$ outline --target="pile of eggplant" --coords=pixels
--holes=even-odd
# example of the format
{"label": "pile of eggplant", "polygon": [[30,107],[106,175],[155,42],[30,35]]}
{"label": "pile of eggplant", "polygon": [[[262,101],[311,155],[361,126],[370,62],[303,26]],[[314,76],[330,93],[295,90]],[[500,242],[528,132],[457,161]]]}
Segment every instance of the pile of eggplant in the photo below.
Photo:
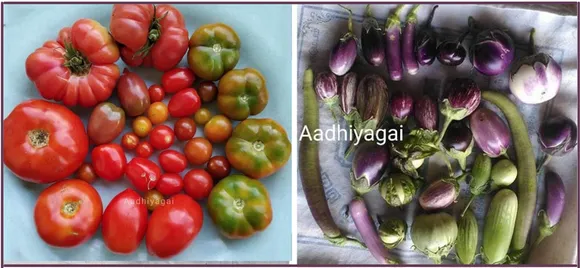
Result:
{"label": "pile of eggplant", "polygon": [[[512,95],[525,104],[537,104],[552,100],[559,90],[562,77],[560,65],[547,54],[536,52],[533,38],[535,31],[531,30],[529,55],[514,61],[515,43],[506,31],[499,29],[485,29],[470,16],[465,31],[454,40],[440,40],[431,25],[438,5],[433,6],[428,17],[421,26],[417,17],[418,5],[412,6],[403,25],[400,20],[404,5],[397,6],[391,13],[382,28],[373,16],[371,6],[367,4],[360,37],[354,34],[351,10],[343,6],[349,13],[348,30],[330,51],[329,71],[324,70],[315,75],[309,68],[304,75],[304,124],[310,128],[318,128],[318,106],[314,104],[316,96],[326,104],[335,117],[338,113],[356,131],[365,131],[404,125],[405,133],[403,140],[382,146],[372,142],[363,142],[357,146],[351,145],[345,153],[345,157],[352,155],[351,184],[356,196],[349,205],[349,211],[363,242],[380,264],[399,263],[388,250],[399,246],[410,229],[414,249],[438,263],[455,248],[458,263],[471,264],[475,262],[477,250],[481,248],[482,261],[487,264],[525,263],[531,248],[554,232],[564,207],[564,186],[556,171],[545,171],[546,191],[546,208],[539,213],[539,238],[532,242],[527,241],[532,221],[536,214],[536,177],[552,156],[562,156],[573,150],[577,143],[577,124],[572,120],[560,115],[554,116],[541,124],[538,135],[543,155],[537,164],[526,124],[515,103],[502,93],[481,90],[473,79],[468,77],[456,78],[448,83],[446,92],[440,100],[427,96],[413,97],[403,89],[390,93],[384,78],[374,73],[358,74],[350,71],[358,56],[371,66],[379,67],[384,64],[388,71],[388,79],[399,82],[405,74],[416,75],[420,67],[427,67],[437,59],[442,65],[459,66],[467,56],[474,69],[487,77],[509,72],[509,84]],[[341,233],[329,213],[320,177],[316,141],[301,141],[300,170],[303,186],[311,212],[327,238],[336,245],[359,242]],[[388,206],[402,208],[416,199],[421,209],[410,227],[402,219],[390,218],[376,227],[361,196],[377,188]],[[478,245],[478,226],[470,207],[474,198],[492,194],[493,200],[484,220],[483,245]],[[434,154],[441,154],[450,174],[427,183],[419,168]],[[458,221],[444,210],[457,203],[461,183],[468,183],[471,195]],[[497,107],[507,122],[495,112],[481,105],[484,101]],[[473,36],[473,43],[466,49],[462,43],[469,34]],[[467,157],[476,153],[474,164],[468,166]],[[515,152],[510,157],[507,149]]]}

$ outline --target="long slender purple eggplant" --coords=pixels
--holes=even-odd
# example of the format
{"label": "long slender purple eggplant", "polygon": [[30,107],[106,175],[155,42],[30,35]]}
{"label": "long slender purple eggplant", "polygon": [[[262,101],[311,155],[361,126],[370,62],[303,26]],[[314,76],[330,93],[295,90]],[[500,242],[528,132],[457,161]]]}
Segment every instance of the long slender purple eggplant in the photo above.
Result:
{"label": "long slender purple eggplant", "polygon": [[401,53],[401,23],[399,17],[402,9],[405,5],[400,5],[396,7],[394,12],[387,19],[385,25],[386,63],[390,78],[394,81],[401,81],[403,73]]}
{"label": "long slender purple eggplant", "polygon": [[558,174],[552,171],[548,171],[545,176],[546,192],[546,210],[540,210],[538,215],[539,223],[539,235],[534,244],[535,248],[543,239],[553,234],[562,215],[565,203],[565,189],[562,180]]}
{"label": "long slender purple eggplant", "polygon": [[348,27],[348,32],[342,36],[332,50],[330,54],[329,67],[332,72],[338,76],[341,76],[347,73],[351,68],[356,60],[357,54],[358,49],[357,42],[353,29],[352,14],[352,10],[351,10],[341,5],[340,6],[345,9],[349,12]]}
{"label": "long slender purple eggplant", "polygon": [[414,75],[418,72],[419,68],[416,56],[414,52],[414,47],[416,26],[418,21],[417,18],[417,11],[420,5],[414,5],[408,15],[407,14],[406,23],[402,35],[402,51],[403,63],[405,68],[410,75]]}
{"label": "long slender purple eggplant", "polygon": [[421,28],[415,40],[415,46],[414,51],[417,60],[420,65],[425,65],[429,66],[433,63],[437,55],[437,51],[438,39],[436,34],[433,30],[431,24],[434,17],[435,11],[438,7],[436,4],[432,9],[432,10],[425,24]]}
{"label": "long slender purple eggplant", "polygon": [[379,25],[377,21],[373,16],[371,11],[370,4],[366,5],[366,9],[363,22],[362,21],[361,38],[362,54],[367,63],[373,66],[378,66],[382,64],[385,58],[385,47],[383,37],[383,31]]}

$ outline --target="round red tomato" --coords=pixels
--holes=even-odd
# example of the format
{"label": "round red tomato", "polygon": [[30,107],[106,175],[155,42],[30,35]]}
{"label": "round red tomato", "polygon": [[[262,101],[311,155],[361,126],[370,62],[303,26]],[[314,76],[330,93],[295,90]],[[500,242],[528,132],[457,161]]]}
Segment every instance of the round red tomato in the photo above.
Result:
{"label": "round red tomato", "polygon": [[161,171],[159,167],[153,162],[145,158],[135,157],[128,163],[126,169],[125,174],[137,190],[142,192],[146,192],[149,190],[154,189],[161,175]]}
{"label": "round red tomato", "polygon": [[176,68],[168,71],[163,74],[161,79],[163,87],[167,93],[175,93],[181,90],[192,86],[195,80],[194,74],[189,68],[185,67],[179,67],[181,68]]}
{"label": "round red tomato", "polygon": [[131,189],[127,189],[114,197],[105,209],[102,219],[102,234],[105,245],[111,252],[119,254],[129,254],[135,251],[139,246],[145,235],[147,227],[148,212],[144,200],[138,193]]}
{"label": "round red tomato", "polygon": [[93,166],[96,174],[100,177],[108,181],[115,181],[121,178],[125,171],[127,160],[123,150],[121,146],[117,144],[103,144],[105,145],[100,145],[94,148],[91,155],[92,159]]}
{"label": "round red tomato", "polygon": [[109,34],[106,28],[96,21],[89,19],[80,19],[74,23],[72,27],[66,27],[60,30],[57,41],[48,41],[41,47],[28,56],[25,64],[27,77],[33,81],[41,96],[46,99],[58,101],[62,101],[66,106],[76,106],[91,107],[108,99],[111,95],[120,76],[120,70],[115,63],[119,57],[119,49],[115,41]]}
{"label": "round red tomato", "polygon": [[73,247],[82,244],[91,238],[97,230],[100,222],[103,211],[102,202],[98,192],[88,183],[84,181],[76,179],[71,179],[58,182],[50,186],[41,192],[36,203],[34,210],[34,219],[39,236],[49,245],[57,247]]}
{"label": "round red tomato", "polygon": [[189,35],[182,15],[179,10],[172,6],[167,4],[162,4],[154,6],[153,4],[114,4],[110,24],[110,31],[115,40],[124,46],[121,49],[121,56],[124,62],[130,66],[138,66],[153,67],[158,70],[165,71],[172,69],[181,61],[188,48]]}
{"label": "round red tomato", "polygon": [[150,98],[150,100],[152,103],[156,102],[160,102],[164,100],[165,96],[165,92],[163,88],[159,85],[153,84],[155,85],[151,85],[148,90]]}
{"label": "round red tomato", "polygon": [[131,132],[132,133],[127,133],[123,135],[121,142],[122,146],[126,149],[128,150],[132,150],[136,148],[138,144],[140,139],[139,138],[136,134]]}
{"label": "round red tomato", "polygon": [[91,164],[89,163],[85,163],[81,165],[82,166],[78,169],[76,177],[81,180],[85,181],[89,183],[93,183],[97,178],[97,176]]}
{"label": "round red tomato", "polygon": [[206,171],[202,169],[192,169],[183,177],[184,183],[184,190],[186,194],[187,194],[196,200],[200,200],[204,199],[208,197],[213,187],[213,181],[211,175]]}
{"label": "round red tomato", "polygon": [[230,174],[231,170],[231,166],[229,162],[225,156],[214,156],[208,161],[206,169],[210,174],[215,181],[218,181],[226,177]]}
{"label": "round red tomato", "polygon": [[138,157],[147,158],[148,158],[153,154],[153,150],[154,150],[150,143],[146,141],[141,141],[137,146],[135,152]]}
{"label": "round red tomato", "polygon": [[174,142],[174,134],[173,130],[169,127],[165,125],[159,125],[152,129],[150,133],[149,141],[153,147],[154,148],[158,150],[163,150],[169,148]]}
{"label": "round red tomato", "polygon": [[173,150],[165,150],[159,154],[159,163],[161,167],[165,172],[172,173],[179,173],[186,169],[188,163],[186,157],[182,154],[177,151]]}
{"label": "round red tomato", "polygon": [[[203,213],[200,205],[189,196],[182,194],[178,194],[168,199],[165,203],[154,210],[149,220],[146,236],[146,246],[149,254],[161,258],[169,258],[178,254],[186,248],[195,238],[201,229],[203,222]],[[179,217],[174,217],[171,215],[179,215]]]}
{"label": "round red tomato", "polygon": [[184,151],[186,157],[191,164],[196,165],[201,165],[207,162],[211,158],[213,147],[211,143],[207,139],[200,137],[195,137],[190,140],[185,144]]}
{"label": "round red tomato", "polygon": [[193,138],[196,132],[196,125],[193,119],[186,117],[178,119],[174,125],[174,131],[176,136],[178,140],[183,141]]}
{"label": "round red tomato", "polygon": [[183,180],[179,174],[169,173],[164,173],[166,174],[162,174],[160,179],[156,186],[156,189],[162,194],[166,196],[171,196],[176,194],[180,192],[183,188]]}
{"label": "round red tomato", "polygon": [[82,165],[87,154],[89,141],[83,123],[79,117],[64,106],[42,100],[30,100],[17,105],[3,122],[3,142],[2,147],[5,165],[13,173],[22,180],[35,183],[51,183],[66,178],[71,175]]}
{"label": "round red tomato", "polygon": [[172,96],[168,104],[169,114],[173,117],[177,118],[184,117],[188,117],[194,114],[199,110],[201,106],[201,102],[200,98],[194,88],[187,88],[178,92]]}

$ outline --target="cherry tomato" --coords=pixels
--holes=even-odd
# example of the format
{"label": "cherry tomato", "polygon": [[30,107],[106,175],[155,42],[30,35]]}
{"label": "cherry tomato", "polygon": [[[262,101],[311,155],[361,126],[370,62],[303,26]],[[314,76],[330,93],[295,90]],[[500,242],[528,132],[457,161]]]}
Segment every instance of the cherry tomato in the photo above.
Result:
{"label": "cherry tomato", "polygon": [[122,138],[121,143],[124,148],[128,150],[132,150],[136,148],[140,140],[138,136],[134,133],[130,132],[131,133],[126,133]]}
{"label": "cherry tomato", "polygon": [[152,85],[151,85],[148,90],[151,102],[160,102],[164,100],[165,96],[165,92],[163,88],[159,85],[156,84]]}
{"label": "cherry tomato", "polygon": [[185,67],[179,67],[181,68],[176,68],[168,71],[163,74],[161,79],[163,87],[167,93],[175,93],[179,91],[192,86],[195,80],[194,74],[189,68]]}
{"label": "cherry tomato", "polygon": [[[200,205],[190,197],[184,194],[177,194],[172,197],[161,206],[154,210],[149,220],[146,236],[146,246],[149,254],[161,258],[169,258],[178,254],[186,248],[195,238],[201,229],[203,222],[203,213]],[[180,215],[176,218],[172,215]]]}
{"label": "cherry tomato", "polygon": [[127,160],[124,152],[121,146],[117,144],[103,144],[105,145],[100,145],[94,148],[91,155],[92,159],[93,167],[98,177],[102,178],[108,181],[115,181],[121,178],[125,171]]}
{"label": "cherry tomato", "polygon": [[98,192],[88,183],[84,181],[76,179],[58,181],[42,191],[39,196],[34,209],[34,219],[37,231],[39,235],[47,244],[57,247],[73,247],[82,244],[91,238],[97,230],[100,222],[103,211],[102,202]]}
{"label": "cherry tomato", "polygon": [[89,183],[93,183],[97,178],[97,176],[91,164],[89,163],[83,163],[77,172],[77,178],[78,178]]}
{"label": "cherry tomato", "polygon": [[205,108],[201,108],[195,113],[194,118],[195,122],[200,125],[203,126],[209,121],[212,116],[211,112],[207,109]]}
{"label": "cherry tomato", "polygon": [[187,117],[192,115],[199,110],[201,106],[201,102],[199,97],[195,89],[191,88],[187,88],[178,92],[174,95],[171,98],[168,105],[169,114],[173,117],[178,118],[183,117]]}
{"label": "cherry tomato", "polygon": [[184,151],[186,157],[191,164],[196,165],[201,165],[207,162],[210,158],[212,154],[212,149],[213,151],[212,145],[207,139],[200,137],[195,137],[188,141],[185,146]]}
{"label": "cherry tomato", "polygon": [[139,246],[145,235],[147,227],[148,213],[147,208],[143,199],[138,193],[131,189],[126,189],[114,197],[107,206],[102,217],[102,232],[103,240],[106,246],[111,252],[119,254],[129,254],[135,251]]}
{"label": "cherry tomato", "polygon": [[146,141],[141,141],[137,146],[135,152],[137,156],[144,158],[148,158],[152,155],[154,150],[150,143]]}
{"label": "cherry tomato", "polygon": [[157,185],[156,184],[156,189],[162,194],[166,196],[171,196],[176,194],[180,192],[183,188],[184,183],[183,180],[179,174],[171,173],[164,173],[166,174],[162,174],[160,179]]}
{"label": "cherry tomato", "polygon": [[231,137],[233,130],[231,121],[226,117],[222,115],[216,115],[207,122],[204,127],[204,135],[210,142],[215,143],[223,143],[227,141]]}
{"label": "cherry tomato", "polygon": [[215,156],[211,158],[210,159],[207,164],[206,169],[210,174],[215,181],[218,181],[226,177],[230,174],[231,170],[231,166],[229,162],[225,156]]}
{"label": "cherry tomato", "polygon": [[184,189],[185,193],[192,197],[192,198],[196,200],[200,200],[204,199],[208,197],[213,187],[213,181],[211,175],[206,171],[202,169],[193,169],[186,173],[183,179],[184,181]]}
{"label": "cherry tomato", "polygon": [[165,172],[172,173],[179,173],[186,169],[188,163],[185,155],[174,150],[165,150],[159,154],[159,163],[161,167]]}
{"label": "cherry tomato", "polygon": [[151,131],[149,139],[150,142],[153,147],[154,148],[158,150],[163,150],[169,148],[174,142],[174,134],[173,130],[169,127],[165,125],[158,125]]}
{"label": "cherry tomato", "polygon": [[147,209],[150,211],[154,211],[157,207],[165,203],[165,199],[163,195],[160,192],[156,190],[150,190],[146,192],[144,197]]}
{"label": "cherry tomato", "polygon": [[168,119],[168,109],[166,104],[162,102],[155,102],[150,105],[147,111],[147,116],[153,124],[160,124],[164,122]]}
{"label": "cherry tomato", "polygon": [[146,137],[149,133],[150,132],[152,127],[152,123],[149,118],[148,118],[144,116],[140,116],[136,118],[135,118],[132,124],[133,130],[133,131],[137,136],[142,137]]}
{"label": "cherry tomato", "polygon": [[154,189],[161,175],[161,171],[159,167],[153,162],[145,158],[139,157],[134,157],[127,165],[125,173],[127,177],[138,191],[145,192],[149,190]]}
{"label": "cherry tomato", "polygon": [[213,101],[216,99],[218,87],[216,86],[214,82],[210,81],[204,81],[200,83],[198,91],[199,95],[200,95],[201,99],[204,103],[208,103]]}
{"label": "cherry tomato", "polygon": [[193,119],[186,117],[178,119],[174,126],[174,131],[176,136],[178,140],[182,141],[187,140],[193,138],[196,132],[196,125]]}

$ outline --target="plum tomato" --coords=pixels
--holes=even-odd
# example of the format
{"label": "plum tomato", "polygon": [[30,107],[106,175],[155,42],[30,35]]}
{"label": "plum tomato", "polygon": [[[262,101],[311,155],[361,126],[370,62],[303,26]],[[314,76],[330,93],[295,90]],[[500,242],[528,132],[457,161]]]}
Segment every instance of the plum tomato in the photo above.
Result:
{"label": "plum tomato", "polygon": [[128,178],[136,189],[141,192],[146,192],[152,189],[154,189],[159,180],[161,173],[161,169],[152,161],[145,158],[139,157],[134,157],[127,165],[125,173],[126,177]]}
{"label": "plum tomato", "polygon": [[199,125],[203,126],[209,121],[212,116],[211,112],[207,109],[205,108],[201,108],[195,113],[194,117],[194,121]]}
{"label": "plum tomato", "polygon": [[216,182],[226,177],[230,174],[231,170],[231,166],[226,157],[224,156],[213,156],[208,162],[206,168],[208,172]]}
{"label": "plum tomato", "polygon": [[95,171],[90,163],[83,163],[79,169],[77,171],[77,175],[76,175],[78,179],[85,181],[89,183],[93,183],[97,178]]}
{"label": "plum tomato", "polygon": [[168,113],[168,109],[166,104],[162,102],[153,102],[149,107],[147,111],[147,117],[150,119],[151,123],[155,125],[160,124],[164,122],[168,119],[169,114]]}
{"label": "plum tomato", "polygon": [[185,170],[187,166],[188,162],[185,156],[181,153],[177,151],[169,149],[164,151],[159,154],[158,161],[161,167],[165,172],[172,173],[179,173]]}
{"label": "plum tomato", "polygon": [[131,189],[126,189],[114,197],[107,206],[102,217],[102,234],[104,243],[111,252],[119,254],[130,254],[137,250],[146,233],[148,216],[147,208],[143,199],[138,193]]}
{"label": "plum tomato", "polygon": [[169,127],[165,125],[159,125],[155,127],[154,127],[151,132],[150,134],[149,141],[153,147],[155,149],[159,150],[163,150],[168,148],[172,146],[174,142],[174,134],[173,130]]}
{"label": "plum tomato", "polygon": [[204,127],[204,135],[210,142],[215,143],[224,143],[231,137],[233,130],[232,124],[230,120],[226,117],[222,115],[216,115],[207,122]]}
{"label": "plum tomato", "polygon": [[165,92],[163,88],[159,85],[156,84],[152,85],[151,85],[148,90],[151,102],[161,102],[164,100],[165,96]]}
{"label": "plum tomato", "polygon": [[157,190],[150,190],[146,192],[144,197],[147,209],[150,211],[154,211],[156,208],[165,203],[165,199],[163,195]]}
{"label": "plum tomato", "polygon": [[151,103],[148,90],[144,80],[137,74],[125,68],[117,84],[117,95],[124,110],[128,116],[136,116],[144,114],[147,110]]}
{"label": "plum tomato", "polygon": [[134,119],[132,124],[133,132],[138,136],[142,138],[147,136],[151,130],[152,128],[152,123],[149,118],[148,118],[144,116],[140,116]]}
{"label": "plum tomato", "polygon": [[188,140],[194,137],[197,129],[195,121],[193,119],[186,117],[182,118],[181,118],[175,122],[174,127],[175,136],[176,136],[178,140],[183,141]]}
{"label": "plum tomato", "polygon": [[196,165],[202,165],[206,163],[211,157],[213,148],[211,143],[206,139],[202,137],[194,137],[193,139],[189,140],[186,144],[184,148],[184,152],[186,157],[191,164]]}
{"label": "plum tomato", "polygon": [[189,68],[183,67],[178,67],[180,68],[175,68],[164,73],[161,78],[163,87],[167,93],[175,93],[179,91],[192,86],[195,80],[194,74]]}
{"label": "plum tomato", "polygon": [[97,145],[109,143],[116,139],[118,137],[125,127],[125,113],[123,109],[109,102],[104,102],[97,105],[93,110],[90,115],[87,127],[87,132],[91,141]]}
{"label": "plum tomato", "polygon": [[152,155],[154,150],[150,143],[146,141],[141,141],[137,146],[135,152],[136,155],[143,158],[148,158]]}
{"label": "plum tomato", "polygon": [[124,134],[121,140],[121,145],[127,150],[134,150],[137,146],[140,140],[138,136],[135,133],[132,132]]}
{"label": "plum tomato", "polygon": [[193,169],[186,173],[183,179],[184,183],[184,189],[185,193],[192,197],[193,199],[198,200],[202,200],[208,197],[212,189],[213,185],[213,181],[211,175],[206,171],[202,169]]}
{"label": "plum tomato", "polygon": [[94,148],[91,154],[93,167],[97,176],[104,179],[108,181],[115,181],[122,178],[126,168],[127,160],[123,149],[120,145],[111,143],[112,144],[106,144],[100,145]]}
{"label": "plum tomato", "polygon": [[162,174],[160,179],[156,186],[156,188],[159,192],[165,196],[169,196],[169,197],[179,193],[183,188],[184,183],[183,180],[179,174],[171,173],[164,173],[166,174]]}
{"label": "plum tomato", "polygon": [[201,98],[202,102],[206,103],[210,103],[216,99],[218,87],[216,85],[213,81],[204,81],[200,83],[198,90],[198,92]]}
{"label": "plum tomato", "polygon": [[195,89],[191,88],[188,88],[181,90],[171,97],[168,106],[169,113],[172,117],[176,118],[187,117],[192,115],[200,109],[201,105],[201,101]]}

